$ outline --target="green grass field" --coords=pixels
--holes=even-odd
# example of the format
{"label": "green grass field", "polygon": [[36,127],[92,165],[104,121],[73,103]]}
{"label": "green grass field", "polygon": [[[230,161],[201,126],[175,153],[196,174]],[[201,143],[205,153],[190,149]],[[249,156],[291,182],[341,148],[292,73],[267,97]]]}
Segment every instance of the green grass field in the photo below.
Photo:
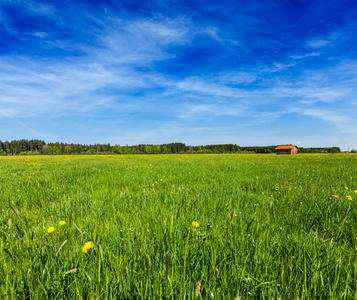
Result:
{"label": "green grass field", "polygon": [[349,154],[322,155],[287,156],[265,155],[185,155],[0,157],[0,299],[280,299],[357,299],[357,234],[357,181],[357,155]]}

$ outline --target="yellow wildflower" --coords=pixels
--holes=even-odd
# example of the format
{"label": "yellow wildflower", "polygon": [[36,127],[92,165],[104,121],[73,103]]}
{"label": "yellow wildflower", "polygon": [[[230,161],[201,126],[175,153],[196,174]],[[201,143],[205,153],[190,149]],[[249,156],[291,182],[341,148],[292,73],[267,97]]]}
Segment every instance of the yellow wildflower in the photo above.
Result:
{"label": "yellow wildflower", "polygon": [[192,225],[194,228],[198,228],[199,227],[199,223],[197,221],[193,221],[192,224]]}
{"label": "yellow wildflower", "polygon": [[356,193],[357,193],[357,190],[353,191]]}
{"label": "yellow wildflower", "polygon": [[349,195],[347,195],[348,200],[352,200],[352,197]]}
{"label": "yellow wildflower", "polygon": [[55,231],[55,228],[53,227],[51,227],[46,230],[48,231],[46,232],[51,233]]}
{"label": "yellow wildflower", "polygon": [[59,224],[61,226],[66,225],[66,222],[64,221],[60,221]]}
{"label": "yellow wildflower", "polygon": [[84,243],[86,244],[82,247],[82,252],[85,253],[87,253],[89,249],[94,248],[94,246],[93,242],[89,241],[91,242]]}
{"label": "yellow wildflower", "polygon": [[344,188],[347,190],[349,190],[349,188],[347,187]]}

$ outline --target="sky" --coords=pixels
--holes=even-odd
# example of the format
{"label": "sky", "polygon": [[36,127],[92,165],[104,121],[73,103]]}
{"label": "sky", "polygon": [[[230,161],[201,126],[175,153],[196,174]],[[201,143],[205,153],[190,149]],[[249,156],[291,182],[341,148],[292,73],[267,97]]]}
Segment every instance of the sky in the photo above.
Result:
{"label": "sky", "polygon": [[39,139],[48,142],[80,143],[84,144],[105,143],[124,145],[182,142],[188,145],[199,145],[232,143],[242,146],[257,146],[287,144],[295,144],[301,147],[319,147],[338,146],[342,150],[357,149],[357,0],[260,0],[195,0],[170,0],[62,1],[0,0],[0,140]]}

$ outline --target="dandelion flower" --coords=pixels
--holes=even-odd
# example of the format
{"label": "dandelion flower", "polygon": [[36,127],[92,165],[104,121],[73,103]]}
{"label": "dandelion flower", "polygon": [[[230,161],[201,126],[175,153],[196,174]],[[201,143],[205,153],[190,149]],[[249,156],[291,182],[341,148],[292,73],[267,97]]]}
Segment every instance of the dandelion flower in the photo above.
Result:
{"label": "dandelion flower", "polygon": [[357,190],[353,191],[356,193],[357,193]]}
{"label": "dandelion flower", "polygon": [[349,188],[347,187],[344,188],[347,190],[349,190]]}
{"label": "dandelion flower", "polygon": [[94,243],[90,241],[90,242],[85,243],[85,244],[82,248],[82,252],[85,253],[87,253],[89,249],[90,250],[92,248],[94,248]]}
{"label": "dandelion flower", "polygon": [[49,233],[53,233],[55,230],[55,228],[53,227],[51,227],[47,229],[48,234]]}
{"label": "dandelion flower", "polygon": [[66,225],[66,222],[64,221],[60,221],[59,224],[61,226]]}
{"label": "dandelion flower", "polygon": [[192,225],[194,228],[198,228],[199,227],[199,223],[197,221],[193,221],[192,224]]}
{"label": "dandelion flower", "polygon": [[348,200],[352,200],[352,197],[349,195],[347,195]]}

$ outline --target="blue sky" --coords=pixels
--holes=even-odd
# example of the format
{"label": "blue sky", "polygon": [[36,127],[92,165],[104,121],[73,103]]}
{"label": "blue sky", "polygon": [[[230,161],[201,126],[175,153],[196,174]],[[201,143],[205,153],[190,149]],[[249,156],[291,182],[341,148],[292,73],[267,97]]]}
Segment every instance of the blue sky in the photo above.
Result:
{"label": "blue sky", "polygon": [[244,146],[285,144],[289,143],[304,147],[340,146],[342,150],[357,149],[357,1],[338,0],[304,1],[285,0],[189,1],[182,0],[126,1],[12,1],[0,0],[0,140],[42,139],[47,142],[133,144],[143,143],[158,144],[173,142],[183,142],[190,145],[232,143]]}

